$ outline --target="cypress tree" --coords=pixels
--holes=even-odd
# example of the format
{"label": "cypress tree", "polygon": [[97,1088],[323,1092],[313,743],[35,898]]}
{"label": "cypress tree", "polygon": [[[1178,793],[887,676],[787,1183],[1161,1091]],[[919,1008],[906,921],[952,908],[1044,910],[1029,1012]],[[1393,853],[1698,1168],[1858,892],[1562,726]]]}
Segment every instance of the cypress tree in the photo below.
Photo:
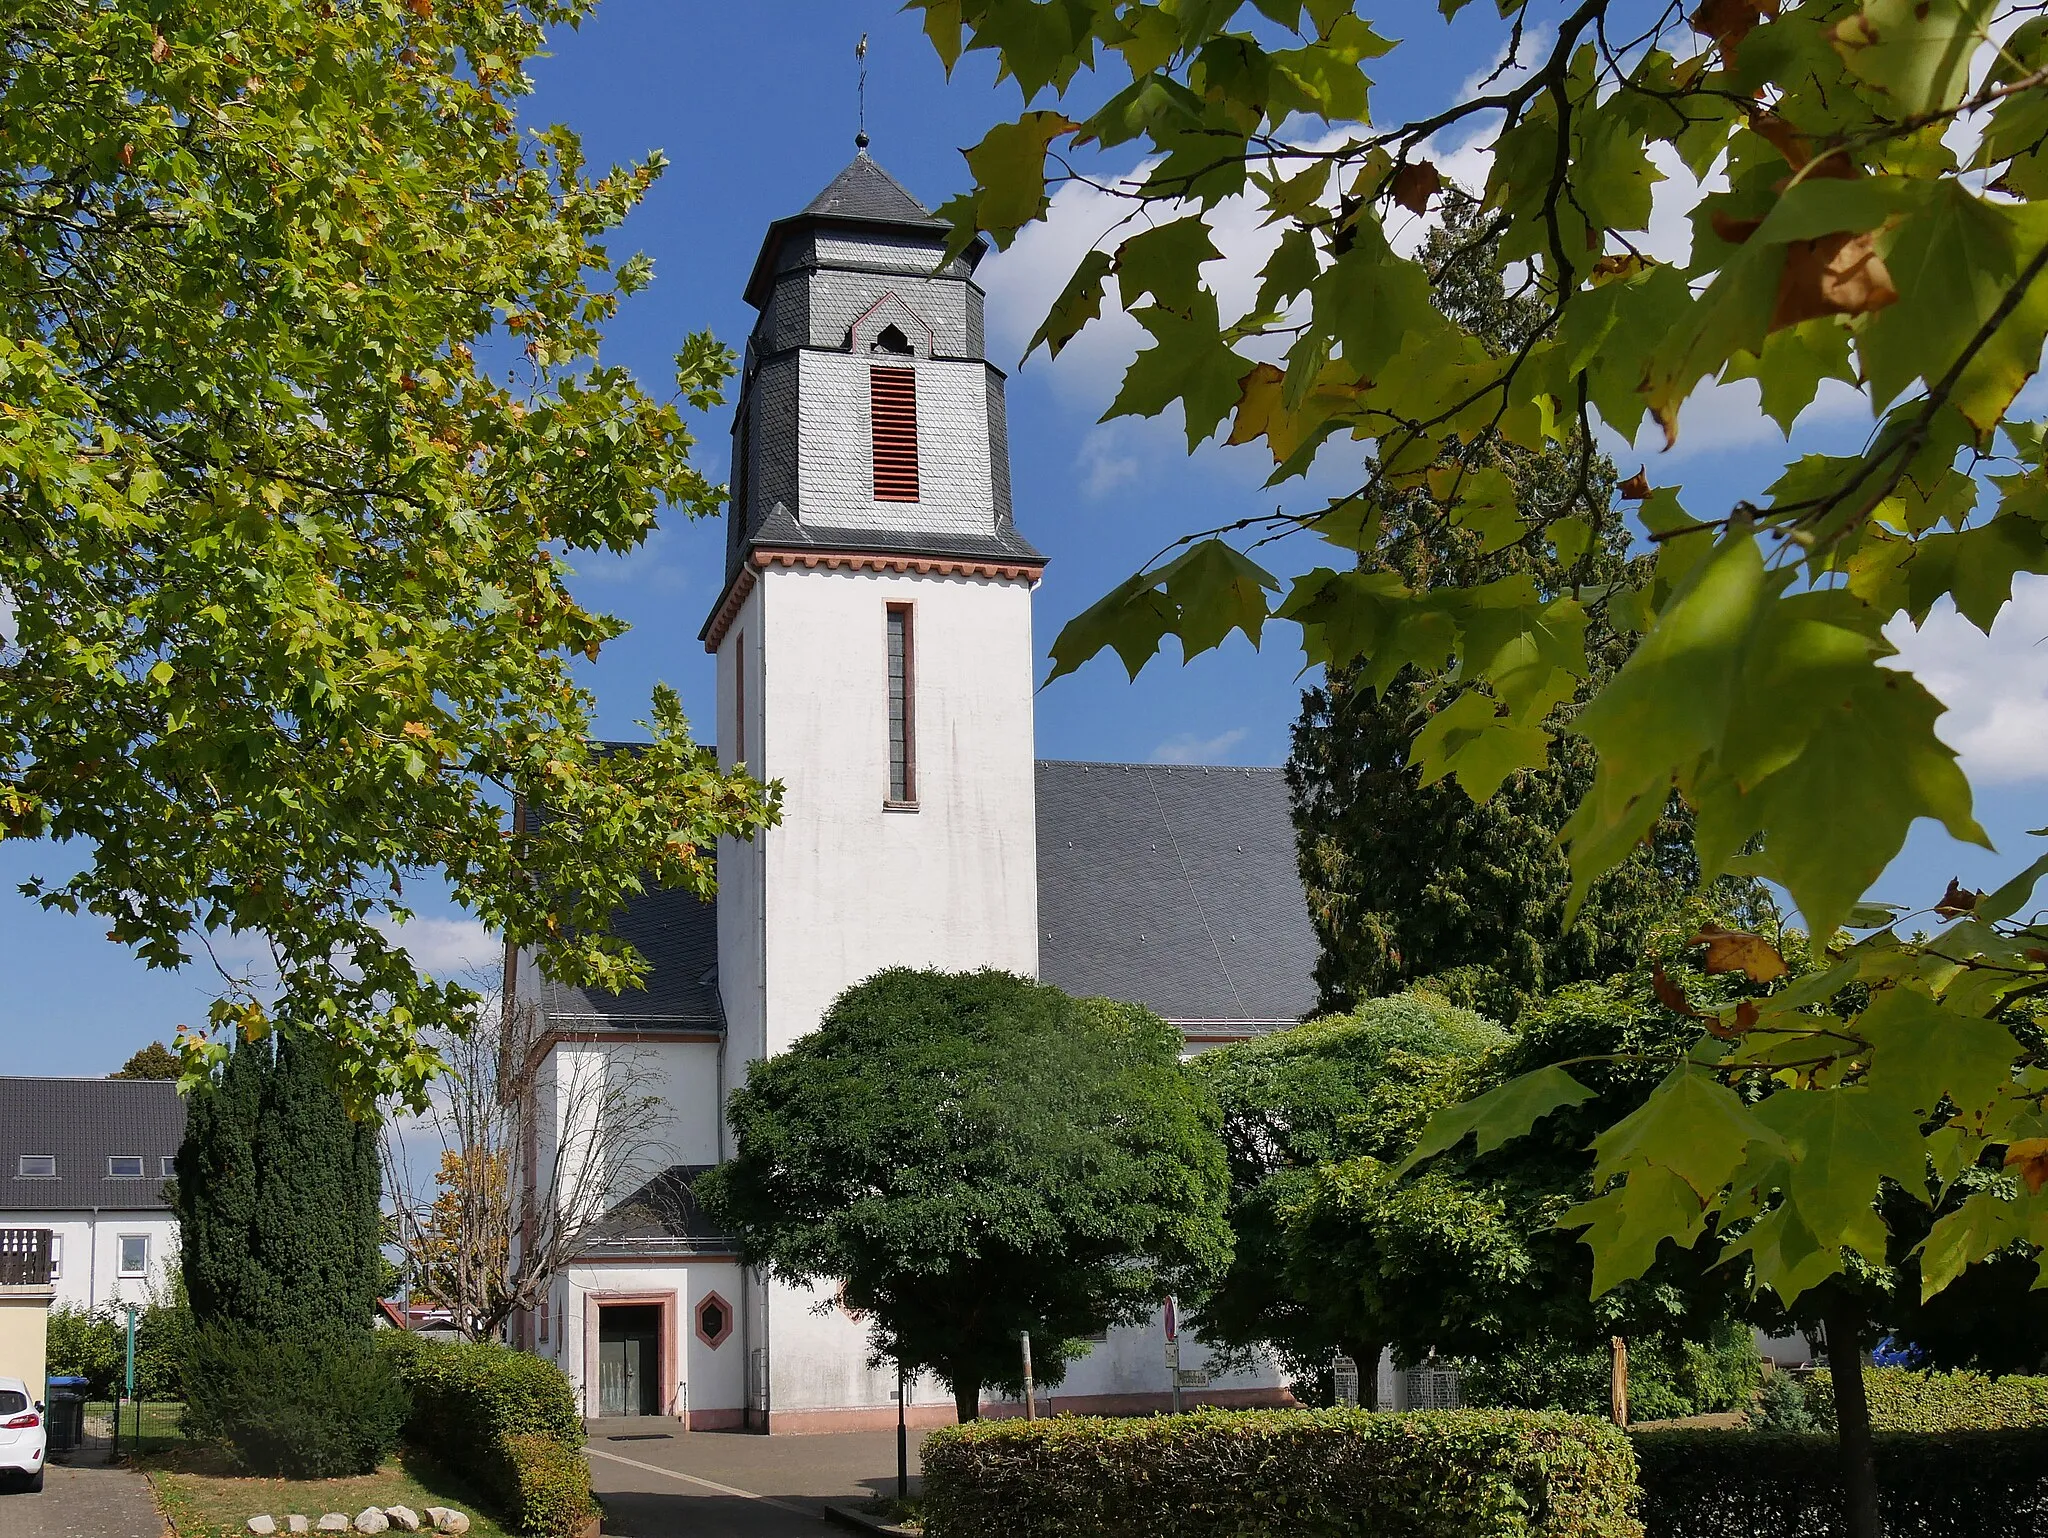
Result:
{"label": "cypress tree", "polygon": [[318,1042],[290,1033],[238,1046],[218,1081],[195,1090],[177,1163],[176,1201],[182,1230],[183,1268],[194,1324],[183,1368],[189,1430],[221,1443],[253,1472],[311,1478],[370,1471],[394,1443],[405,1412],[405,1395],[369,1335],[382,1269],[379,1248],[379,1174],[374,1127],[350,1118]]}
{"label": "cypress tree", "polygon": [[374,1127],[352,1119],[329,1081],[317,1044],[294,1034],[239,1046],[218,1083],[195,1092],[179,1157],[177,1190],[188,1294],[198,1323],[229,1322],[277,1341],[350,1340],[368,1330],[381,1276],[378,1246],[379,1174]]}

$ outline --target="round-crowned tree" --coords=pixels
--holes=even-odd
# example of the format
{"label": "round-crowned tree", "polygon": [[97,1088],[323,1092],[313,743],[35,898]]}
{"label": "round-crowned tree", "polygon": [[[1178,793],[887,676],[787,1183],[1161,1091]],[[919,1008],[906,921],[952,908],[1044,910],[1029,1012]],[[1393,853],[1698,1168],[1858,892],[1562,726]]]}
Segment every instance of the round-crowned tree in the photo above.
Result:
{"label": "round-crowned tree", "polygon": [[738,1154],[698,1187],[750,1260],[795,1283],[839,1282],[846,1305],[865,1314],[875,1355],[936,1373],[950,1385],[962,1420],[974,1418],[983,1388],[1020,1389],[1019,1331],[1031,1332],[1036,1376],[1053,1384],[1104,1327],[1139,1320],[1166,1294],[1199,1295],[1230,1257],[1226,1168],[1214,1103],[1181,1066],[1179,1033],[1144,1008],[1068,994],[999,970],[959,973],[888,969],[839,996],[817,1031],[755,1069],[729,1106]]}

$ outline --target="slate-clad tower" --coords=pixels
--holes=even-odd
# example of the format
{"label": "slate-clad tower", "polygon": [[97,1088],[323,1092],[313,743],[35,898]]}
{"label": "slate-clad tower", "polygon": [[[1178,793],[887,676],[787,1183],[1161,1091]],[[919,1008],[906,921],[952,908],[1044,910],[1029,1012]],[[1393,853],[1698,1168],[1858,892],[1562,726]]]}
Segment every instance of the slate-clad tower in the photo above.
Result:
{"label": "slate-clad tower", "polygon": [[862,151],[804,211],[771,225],[745,291],[760,316],[748,342],[735,424],[726,585],[702,635],[718,658],[720,751],[786,786],[784,824],[753,842],[720,849],[719,985],[736,1066],[807,1033],[836,994],[886,965],[999,966],[1030,975],[1037,967],[1030,593],[1045,562],[1012,524],[1002,373],[985,356],[979,244],[941,267],[949,230]]}

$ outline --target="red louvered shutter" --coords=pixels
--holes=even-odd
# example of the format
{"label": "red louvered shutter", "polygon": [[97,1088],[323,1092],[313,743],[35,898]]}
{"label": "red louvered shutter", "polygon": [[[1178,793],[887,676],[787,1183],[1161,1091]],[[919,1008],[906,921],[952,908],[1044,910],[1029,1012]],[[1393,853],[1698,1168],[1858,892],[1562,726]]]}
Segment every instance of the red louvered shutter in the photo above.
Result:
{"label": "red louvered shutter", "polygon": [[870,370],[873,453],[873,495],[877,501],[915,502],[919,500],[918,457],[915,376],[909,368],[876,366]]}

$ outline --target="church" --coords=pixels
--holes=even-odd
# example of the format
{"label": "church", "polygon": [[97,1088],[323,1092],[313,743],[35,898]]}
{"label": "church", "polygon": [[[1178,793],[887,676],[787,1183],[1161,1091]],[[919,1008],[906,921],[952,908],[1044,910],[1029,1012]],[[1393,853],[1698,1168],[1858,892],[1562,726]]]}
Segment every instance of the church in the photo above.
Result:
{"label": "church", "polygon": [[[691,1428],[824,1432],[894,1424],[894,1369],[869,1367],[864,1324],[821,1292],[752,1271],[688,1200],[689,1180],[730,1153],[723,1104],[754,1063],[811,1031],[837,995],[885,966],[1009,969],[1070,991],[1142,1003],[1176,1024],[1193,1051],[1294,1024],[1313,1008],[1316,945],[1295,863],[1287,790],[1278,769],[1049,761],[1035,759],[1033,593],[1047,560],[1020,530],[1011,490],[1003,373],[986,355],[980,243],[941,267],[949,230],[874,162],[861,152],[809,206],[770,225],[744,294],[759,316],[746,347],[735,419],[724,584],[700,634],[715,659],[720,760],[786,786],[781,826],[719,847],[717,900],[653,893],[618,914],[617,929],[652,965],[645,991],[609,996],[555,985],[522,956],[509,963],[507,997],[539,1015],[543,1120],[571,1098],[550,1094],[628,1053],[651,1068],[668,1108],[663,1173],[617,1207],[514,1338],[564,1367],[592,1416],[666,1415]],[[1113,1329],[1045,1398],[1052,1410],[1115,1413],[1167,1406],[1174,1386],[1165,1308],[1147,1325]],[[1273,1404],[1284,1392],[1273,1371],[1210,1372],[1192,1338],[1178,1344],[1182,1389],[1190,1403]],[[922,1378],[907,1393],[913,1425],[953,1419],[943,1385]]]}

